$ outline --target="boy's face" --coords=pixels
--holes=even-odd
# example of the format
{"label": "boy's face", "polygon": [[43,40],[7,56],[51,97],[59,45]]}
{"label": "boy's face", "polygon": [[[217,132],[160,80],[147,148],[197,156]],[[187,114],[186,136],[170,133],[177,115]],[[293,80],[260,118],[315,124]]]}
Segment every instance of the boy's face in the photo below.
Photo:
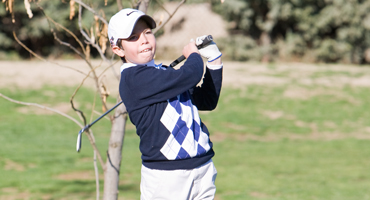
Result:
{"label": "boy's face", "polygon": [[136,24],[132,33],[127,39],[122,39],[122,44],[121,55],[117,54],[122,57],[125,56],[126,62],[130,63],[139,64],[143,64],[151,61],[154,57],[156,49],[156,42],[155,37],[152,31],[149,27],[144,20],[139,19],[139,20]]}

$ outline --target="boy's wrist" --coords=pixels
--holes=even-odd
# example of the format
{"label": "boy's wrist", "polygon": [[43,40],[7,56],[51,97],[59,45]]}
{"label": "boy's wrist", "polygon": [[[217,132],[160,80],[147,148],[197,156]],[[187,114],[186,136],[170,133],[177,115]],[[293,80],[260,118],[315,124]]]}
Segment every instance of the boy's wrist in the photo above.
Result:
{"label": "boy's wrist", "polygon": [[222,65],[222,61],[220,56],[219,58],[218,58],[215,60],[211,62],[208,62],[207,65]]}
{"label": "boy's wrist", "polygon": [[222,64],[221,58],[219,58],[211,62],[208,62],[207,65],[208,68],[214,70],[221,69],[223,66],[223,62]]}

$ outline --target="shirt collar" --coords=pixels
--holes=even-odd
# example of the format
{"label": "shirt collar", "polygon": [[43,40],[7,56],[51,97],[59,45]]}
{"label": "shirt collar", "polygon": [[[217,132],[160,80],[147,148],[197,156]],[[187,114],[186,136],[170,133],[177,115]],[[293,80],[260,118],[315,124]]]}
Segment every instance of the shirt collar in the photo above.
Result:
{"label": "shirt collar", "polygon": [[[138,66],[139,64],[129,63],[124,63],[120,68],[121,73],[124,69],[126,69],[132,67]],[[154,59],[149,62],[144,64],[141,64],[139,65],[148,66],[156,67]]]}

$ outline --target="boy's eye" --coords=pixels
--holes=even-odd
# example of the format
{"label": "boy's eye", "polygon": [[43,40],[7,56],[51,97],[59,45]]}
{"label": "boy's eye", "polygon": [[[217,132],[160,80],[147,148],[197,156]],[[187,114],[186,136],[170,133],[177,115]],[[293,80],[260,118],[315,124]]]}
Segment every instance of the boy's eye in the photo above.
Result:
{"label": "boy's eye", "polygon": [[133,41],[138,39],[139,38],[135,35],[131,36],[128,38],[128,40]]}

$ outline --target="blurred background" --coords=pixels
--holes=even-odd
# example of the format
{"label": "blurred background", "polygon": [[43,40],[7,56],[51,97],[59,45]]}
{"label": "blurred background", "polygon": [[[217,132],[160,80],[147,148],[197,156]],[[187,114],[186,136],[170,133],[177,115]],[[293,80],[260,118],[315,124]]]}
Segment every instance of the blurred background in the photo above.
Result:
{"label": "blurred background", "polygon": [[[370,144],[370,0],[193,0],[151,0],[130,1],[64,0],[32,1],[2,0],[0,6],[0,200],[33,199],[76,199],[103,199],[105,178],[104,167],[110,166],[106,155],[114,145],[109,145],[116,126],[124,127],[124,138],[118,184],[118,199],[125,200],[140,199],[140,180],[141,154],[138,147],[140,142],[135,129],[128,116],[115,110],[95,124],[88,134],[82,135],[82,152],[76,153],[76,138],[79,130],[119,102],[118,90],[120,59],[111,52],[107,37],[107,23],[111,16],[122,8],[146,5],[146,12],[158,22],[155,31],[157,42],[156,61],[167,65],[180,56],[184,45],[191,39],[204,35],[212,35],[223,55],[223,87],[217,108],[213,111],[200,113],[202,121],[207,125],[216,154],[213,160],[218,170],[216,200],[370,200]],[[123,116],[127,117],[127,122],[117,122]],[[89,142],[88,137],[95,142],[95,150]]]}
{"label": "blurred background", "polygon": [[[370,16],[369,12],[370,4],[367,0],[358,1],[324,0],[297,1],[293,0],[276,1],[232,0],[222,2],[218,0],[191,0],[180,6],[169,22],[157,32],[158,46],[160,50],[157,56],[161,58],[174,58],[169,52],[181,53],[182,46],[191,38],[206,34],[212,34],[224,53],[224,59],[238,61],[261,61],[265,62],[278,61],[292,61],[361,64],[370,64]],[[0,4],[0,59],[4,60],[13,59],[29,59],[33,57],[14,40],[12,32],[14,29],[20,41],[39,54],[53,58],[67,58],[75,56],[69,48],[59,46],[50,30],[50,25],[39,8],[34,4],[30,5],[33,17],[29,18],[23,3],[14,1],[13,16],[16,23],[12,23],[12,14],[6,11],[5,3]],[[52,1],[35,1],[42,7],[45,14],[80,37],[77,15],[70,20],[70,5],[68,1],[50,0]],[[159,1],[150,1],[147,13],[154,17],[160,26],[177,7],[180,1]],[[86,3],[100,9],[96,11],[104,14],[104,18],[109,19],[118,9],[116,1],[91,1]],[[82,12],[82,24],[87,27],[95,22],[92,12]],[[61,39],[73,43],[73,37],[67,34],[62,34]],[[123,7],[132,7],[136,2],[122,1]],[[98,57],[97,53],[92,49],[93,56]]]}

